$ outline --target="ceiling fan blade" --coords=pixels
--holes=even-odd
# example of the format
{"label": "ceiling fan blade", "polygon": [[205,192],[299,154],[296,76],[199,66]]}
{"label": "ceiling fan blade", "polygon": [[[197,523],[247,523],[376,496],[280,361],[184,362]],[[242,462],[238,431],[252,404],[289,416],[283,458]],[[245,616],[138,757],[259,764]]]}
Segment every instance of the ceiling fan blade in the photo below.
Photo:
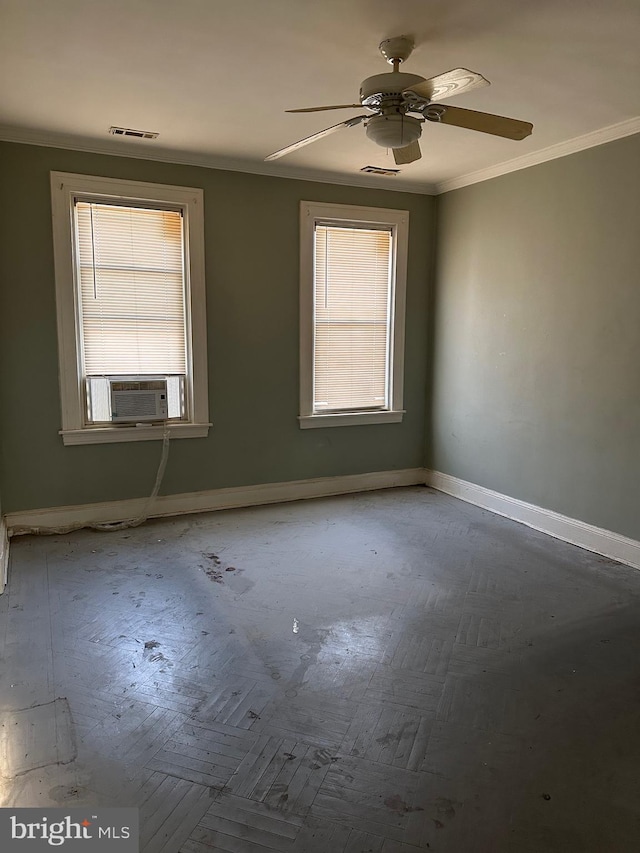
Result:
{"label": "ceiling fan blade", "polygon": [[400,148],[394,148],[393,151],[394,160],[397,165],[409,164],[421,158],[421,151],[419,142],[416,140],[407,146]]}
{"label": "ceiling fan blade", "polygon": [[316,141],[344,127],[353,127],[369,117],[367,114],[350,119],[325,129],[275,152],[266,157],[264,161],[271,161],[277,159],[298,149]]}
{"label": "ceiling fan blade", "polygon": [[285,110],[285,112],[290,113],[302,113],[340,109],[355,108],[359,109],[363,106],[360,104],[345,104],[343,105],[338,105],[324,106],[308,108]]}
{"label": "ceiling fan blade", "polygon": [[423,114],[427,120],[465,128],[514,140],[522,140],[532,133],[533,125],[528,122],[482,112],[443,105],[428,106]]}
{"label": "ceiling fan blade", "polygon": [[477,88],[489,85],[491,83],[479,73],[463,68],[456,68],[443,73],[411,87],[410,92],[430,101],[436,101],[462,94]]}

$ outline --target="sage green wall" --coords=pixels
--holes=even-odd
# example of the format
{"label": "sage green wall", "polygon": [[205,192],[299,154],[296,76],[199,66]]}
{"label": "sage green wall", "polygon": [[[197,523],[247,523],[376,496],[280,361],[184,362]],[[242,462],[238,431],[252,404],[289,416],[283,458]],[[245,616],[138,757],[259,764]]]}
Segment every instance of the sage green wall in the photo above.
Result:
{"label": "sage green wall", "polygon": [[[65,447],[58,433],[61,424],[57,369],[57,348],[49,173],[54,170],[203,188],[205,192],[207,296],[211,429],[208,439],[174,440],[161,493],[168,494],[232,486],[423,466],[425,395],[427,372],[427,310],[435,200],[427,196],[284,179],[8,143],[0,145],[0,284],[2,291],[0,318],[0,471],[4,512],[143,496],[151,491],[160,454],[159,442]],[[403,423],[300,431],[298,424],[298,314],[299,258],[298,213],[300,199],[405,209],[410,210],[410,241],[408,275],[405,401],[407,412]]]}
{"label": "sage green wall", "polygon": [[434,469],[636,539],[640,537],[640,136],[634,136],[445,194],[438,199],[437,284],[434,295],[433,412],[427,438],[427,464]]}

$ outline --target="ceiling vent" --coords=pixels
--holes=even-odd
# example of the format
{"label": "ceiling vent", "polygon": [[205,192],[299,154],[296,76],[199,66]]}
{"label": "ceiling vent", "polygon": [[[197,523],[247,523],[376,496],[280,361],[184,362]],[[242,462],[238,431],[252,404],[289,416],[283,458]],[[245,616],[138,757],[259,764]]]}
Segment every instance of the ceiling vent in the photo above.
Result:
{"label": "ceiling vent", "polygon": [[360,169],[361,172],[380,175],[387,176],[394,176],[399,174],[400,170],[373,166],[369,165],[364,167]]}
{"label": "ceiling vent", "polygon": [[114,135],[139,138],[144,139],[154,139],[159,136],[159,132],[153,132],[137,130],[121,127],[112,126],[109,130],[110,134]]}

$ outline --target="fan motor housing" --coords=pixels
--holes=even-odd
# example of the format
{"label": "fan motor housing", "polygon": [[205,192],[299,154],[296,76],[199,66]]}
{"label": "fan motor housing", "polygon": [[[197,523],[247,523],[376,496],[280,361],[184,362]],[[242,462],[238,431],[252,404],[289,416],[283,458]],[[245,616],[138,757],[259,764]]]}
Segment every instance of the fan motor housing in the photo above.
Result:
{"label": "fan motor housing", "polygon": [[426,80],[422,76],[400,72],[389,72],[381,74],[374,75],[365,79],[361,84],[360,91],[360,99],[363,104],[367,98],[377,95],[384,97],[402,97],[402,92]]}
{"label": "fan motor housing", "polygon": [[375,116],[368,119],[366,127],[366,136],[378,145],[385,148],[403,148],[415,141],[420,137],[422,131],[421,122],[409,116],[397,113]]}

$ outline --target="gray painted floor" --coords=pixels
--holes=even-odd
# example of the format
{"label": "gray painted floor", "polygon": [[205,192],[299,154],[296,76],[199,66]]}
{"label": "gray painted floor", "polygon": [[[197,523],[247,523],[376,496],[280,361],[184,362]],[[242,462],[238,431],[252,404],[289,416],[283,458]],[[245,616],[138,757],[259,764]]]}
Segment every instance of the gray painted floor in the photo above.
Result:
{"label": "gray painted floor", "polygon": [[131,531],[13,539],[9,587],[0,600],[1,674],[0,805],[136,805],[140,810],[144,853],[294,851],[298,853],[503,853],[637,852],[640,840],[640,573],[423,487],[155,521]]}

